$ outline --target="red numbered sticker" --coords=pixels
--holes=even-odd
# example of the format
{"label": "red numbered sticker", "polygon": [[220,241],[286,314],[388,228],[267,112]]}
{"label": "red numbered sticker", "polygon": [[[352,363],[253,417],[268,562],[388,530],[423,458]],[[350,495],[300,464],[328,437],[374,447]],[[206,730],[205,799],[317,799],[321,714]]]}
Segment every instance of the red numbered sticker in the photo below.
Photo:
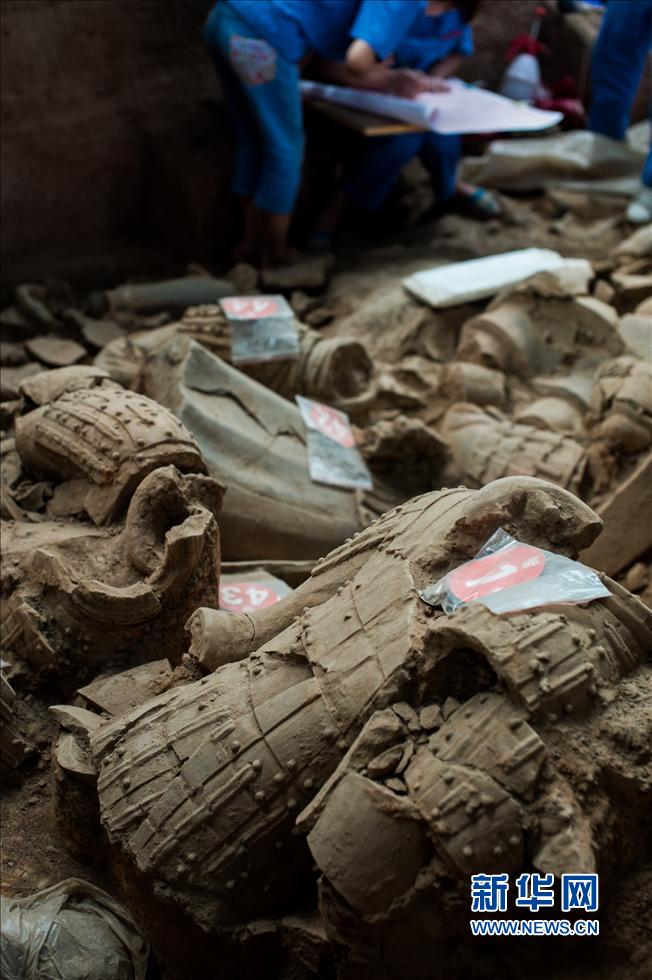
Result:
{"label": "red numbered sticker", "polygon": [[310,419],[321,432],[343,446],[349,448],[355,445],[354,437],[348,419],[344,414],[329,406],[318,403],[312,403],[309,411]]}
{"label": "red numbered sticker", "polygon": [[230,297],[221,300],[221,306],[228,318],[242,320],[257,320],[271,317],[288,316],[287,305],[282,301],[282,297],[268,296],[245,296],[243,297]]}
{"label": "red numbered sticker", "polygon": [[450,588],[456,597],[463,601],[469,601],[491,593],[524,583],[541,575],[545,565],[545,555],[540,549],[522,544],[517,544],[491,555],[470,561],[452,572],[449,579]]}
{"label": "red numbered sticker", "polygon": [[219,609],[231,612],[250,612],[276,604],[282,598],[275,589],[258,582],[240,582],[219,585]]}

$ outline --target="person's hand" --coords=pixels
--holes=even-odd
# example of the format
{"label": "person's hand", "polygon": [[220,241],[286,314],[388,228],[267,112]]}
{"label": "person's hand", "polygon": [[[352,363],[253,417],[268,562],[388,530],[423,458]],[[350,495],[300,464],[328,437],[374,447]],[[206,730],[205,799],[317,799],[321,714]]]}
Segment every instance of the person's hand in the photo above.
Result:
{"label": "person's hand", "polygon": [[429,86],[428,91],[434,93],[450,92],[450,85],[446,81],[446,80],[439,77],[429,76]]}
{"label": "person's hand", "polygon": [[424,72],[416,70],[398,68],[400,69],[392,69],[388,72],[388,76],[385,90],[394,95],[405,98],[412,99],[424,92],[431,91],[430,85],[431,79]]}

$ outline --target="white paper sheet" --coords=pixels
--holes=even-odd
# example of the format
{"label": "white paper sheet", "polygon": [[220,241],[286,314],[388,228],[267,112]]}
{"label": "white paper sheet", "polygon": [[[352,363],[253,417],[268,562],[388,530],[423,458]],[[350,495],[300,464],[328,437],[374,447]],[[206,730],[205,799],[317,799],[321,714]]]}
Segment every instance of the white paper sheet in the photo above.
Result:
{"label": "white paper sheet", "polygon": [[564,258],[554,250],[527,248],[427,269],[413,274],[402,280],[404,288],[424,302],[435,308],[447,307],[490,297],[506,286],[510,286],[539,272],[561,268],[567,263],[574,263],[578,261]]}
{"label": "white paper sheet", "polygon": [[498,133],[543,130],[552,127],[562,119],[562,113],[541,110],[505,98],[495,93],[467,85],[457,79],[447,79],[450,91],[442,93],[425,93],[412,100],[377,92],[372,92],[309,81],[301,82],[302,94],[309,99],[326,101],[423,127],[439,133]]}

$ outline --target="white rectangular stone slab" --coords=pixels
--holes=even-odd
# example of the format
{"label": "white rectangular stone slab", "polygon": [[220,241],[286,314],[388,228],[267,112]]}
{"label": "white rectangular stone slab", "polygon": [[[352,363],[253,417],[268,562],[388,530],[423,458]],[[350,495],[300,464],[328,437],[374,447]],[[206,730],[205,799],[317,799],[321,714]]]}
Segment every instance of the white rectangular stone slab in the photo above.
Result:
{"label": "white rectangular stone slab", "polygon": [[549,249],[527,248],[500,254],[439,266],[414,273],[401,281],[405,289],[419,299],[435,308],[447,307],[490,297],[506,287],[510,286],[539,272],[558,269],[577,260],[563,258],[559,253]]}

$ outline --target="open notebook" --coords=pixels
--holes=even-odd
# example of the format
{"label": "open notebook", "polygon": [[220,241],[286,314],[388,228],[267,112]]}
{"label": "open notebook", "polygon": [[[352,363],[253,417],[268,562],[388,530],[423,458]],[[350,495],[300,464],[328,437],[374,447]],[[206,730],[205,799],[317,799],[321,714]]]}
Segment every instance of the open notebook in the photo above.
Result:
{"label": "open notebook", "polygon": [[308,99],[326,101],[423,127],[439,133],[497,133],[544,130],[557,124],[562,118],[562,113],[536,109],[524,103],[516,102],[494,93],[464,83],[458,79],[448,79],[449,91],[442,93],[424,93],[411,100],[381,93],[309,81],[301,81],[302,94]]}

